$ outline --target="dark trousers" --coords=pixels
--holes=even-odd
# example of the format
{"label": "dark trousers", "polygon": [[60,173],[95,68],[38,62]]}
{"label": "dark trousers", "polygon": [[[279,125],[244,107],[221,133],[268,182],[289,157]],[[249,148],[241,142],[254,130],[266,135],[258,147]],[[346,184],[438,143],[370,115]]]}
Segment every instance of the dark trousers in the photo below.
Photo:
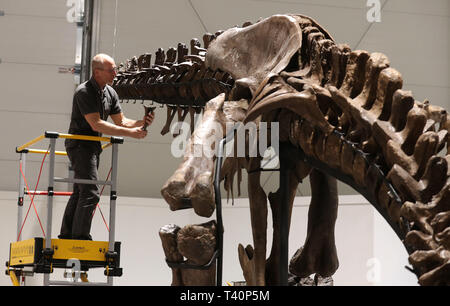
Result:
{"label": "dark trousers", "polygon": [[[92,240],[90,233],[92,218],[92,214],[100,198],[99,193],[98,186],[94,184],[79,184],[75,183],[73,189],[73,193],[70,197],[65,210],[60,233],[59,238],[64,239]],[[87,145],[79,145],[72,148],[67,148],[67,152],[74,172],[74,179],[83,179],[98,180],[98,175],[99,157],[100,153],[95,147]]]}

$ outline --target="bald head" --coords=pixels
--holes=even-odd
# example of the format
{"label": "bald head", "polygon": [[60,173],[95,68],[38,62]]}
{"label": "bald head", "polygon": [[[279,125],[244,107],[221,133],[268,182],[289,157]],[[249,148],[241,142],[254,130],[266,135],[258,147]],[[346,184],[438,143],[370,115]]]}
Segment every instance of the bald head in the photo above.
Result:
{"label": "bald head", "polygon": [[116,67],[114,59],[110,56],[106,54],[101,53],[94,56],[92,60],[92,74],[98,85],[102,88],[107,84],[111,85],[113,81],[116,74]]}
{"label": "bald head", "polygon": [[101,53],[96,55],[95,55],[93,59],[92,60],[92,71],[94,71],[96,69],[104,69],[104,68],[105,63],[108,63],[115,64],[114,59],[110,56],[106,54]]}

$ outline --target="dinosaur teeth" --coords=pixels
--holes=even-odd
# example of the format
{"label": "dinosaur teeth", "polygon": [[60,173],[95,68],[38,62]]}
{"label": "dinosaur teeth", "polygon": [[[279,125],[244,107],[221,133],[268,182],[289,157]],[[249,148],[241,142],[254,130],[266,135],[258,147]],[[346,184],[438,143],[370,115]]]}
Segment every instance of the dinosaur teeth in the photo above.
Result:
{"label": "dinosaur teeth", "polygon": [[364,85],[363,90],[354,100],[354,102],[357,106],[366,108],[367,109],[371,108],[376,99],[378,80],[380,74],[383,69],[389,67],[389,61],[385,55],[381,53],[372,53],[369,58],[366,64],[365,73],[365,81]]}
{"label": "dinosaur teeth", "polygon": [[351,98],[355,98],[362,91],[364,84],[365,76],[365,72],[366,66],[370,56],[368,52],[366,51],[357,50],[350,53],[347,63],[346,70],[346,74],[342,85],[340,89],[344,95]]}
{"label": "dinosaur teeth", "polygon": [[331,48],[331,62],[332,66],[328,84],[339,88],[341,87],[346,73],[346,66],[348,59],[349,55],[351,51],[348,45],[343,44],[337,45],[333,44]]}
{"label": "dinosaur teeth", "polygon": [[170,65],[174,63],[176,61],[177,55],[177,50],[174,48],[172,47],[167,50],[165,65],[170,64]]}
{"label": "dinosaur teeth", "polygon": [[136,56],[135,56],[132,58],[127,60],[126,65],[126,71],[129,72],[137,71],[138,69],[138,60]]}
{"label": "dinosaur teeth", "polygon": [[157,48],[159,49],[155,52],[155,60],[154,65],[156,65],[163,66],[166,58],[165,55],[164,49],[161,48]]}
{"label": "dinosaur teeth", "polygon": [[215,39],[215,35],[210,33],[207,33],[203,35],[204,50],[205,49],[207,49],[212,41]]}
{"label": "dinosaur teeth", "polygon": [[400,131],[404,129],[406,125],[407,117],[408,112],[411,110],[414,105],[414,99],[410,91],[396,90],[393,96],[391,116],[389,120],[392,125],[396,131]]}
{"label": "dinosaur teeth", "polygon": [[148,53],[144,53],[146,54],[141,55],[138,60],[138,66],[139,70],[141,70],[145,68],[150,68],[151,66],[151,58],[152,54]]}
{"label": "dinosaur teeth", "polygon": [[187,46],[183,43],[178,43],[177,50],[177,63],[179,64],[183,62],[185,62],[185,57],[188,53],[188,50]]}
{"label": "dinosaur teeth", "polygon": [[[392,103],[394,94],[397,90],[402,88],[403,82],[401,74],[396,70],[392,68],[387,68],[382,70],[379,76],[377,89],[377,93],[375,101],[373,105],[370,110],[373,115],[377,118],[384,121],[388,120],[391,115]],[[369,107],[365,104],[365,108]]]}
{"label": "dinosaur teeth", "polygon": [[201,44],[197,38],[193,38],[191,41],[190,45],[191,47],[191,55],[200,55],[201,52],[205,53],[206,49],[201,47]]}

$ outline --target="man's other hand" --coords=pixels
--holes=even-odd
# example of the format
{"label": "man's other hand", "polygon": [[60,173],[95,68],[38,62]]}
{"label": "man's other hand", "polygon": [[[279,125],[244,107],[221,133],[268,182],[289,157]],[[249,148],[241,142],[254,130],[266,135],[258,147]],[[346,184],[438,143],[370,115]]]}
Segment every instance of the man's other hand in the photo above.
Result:
{"label": "man's other hand", "polygon": [[141,128],[143,127],[134,127],[136,128],[131,128],[129,129],[130,133],[129,136],[137,139],[141,139],[146,137],[147,133],[147,131],[145,131]]}

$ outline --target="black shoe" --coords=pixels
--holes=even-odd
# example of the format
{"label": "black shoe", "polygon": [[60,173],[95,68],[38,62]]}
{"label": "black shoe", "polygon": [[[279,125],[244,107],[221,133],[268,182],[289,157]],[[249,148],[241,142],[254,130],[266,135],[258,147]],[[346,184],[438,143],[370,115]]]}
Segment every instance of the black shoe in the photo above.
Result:
{"label": "black shoe", "polygon": [[57,238],[62,239],[72,239],[71,235],[61,234],[57,236],[59,237]]}
{"label": "black shoe", "polygon": [[73,237],[70,239],[77,240],[88,240],[92,241],[93,240],[91,235],[89,234],[86,236]]}

